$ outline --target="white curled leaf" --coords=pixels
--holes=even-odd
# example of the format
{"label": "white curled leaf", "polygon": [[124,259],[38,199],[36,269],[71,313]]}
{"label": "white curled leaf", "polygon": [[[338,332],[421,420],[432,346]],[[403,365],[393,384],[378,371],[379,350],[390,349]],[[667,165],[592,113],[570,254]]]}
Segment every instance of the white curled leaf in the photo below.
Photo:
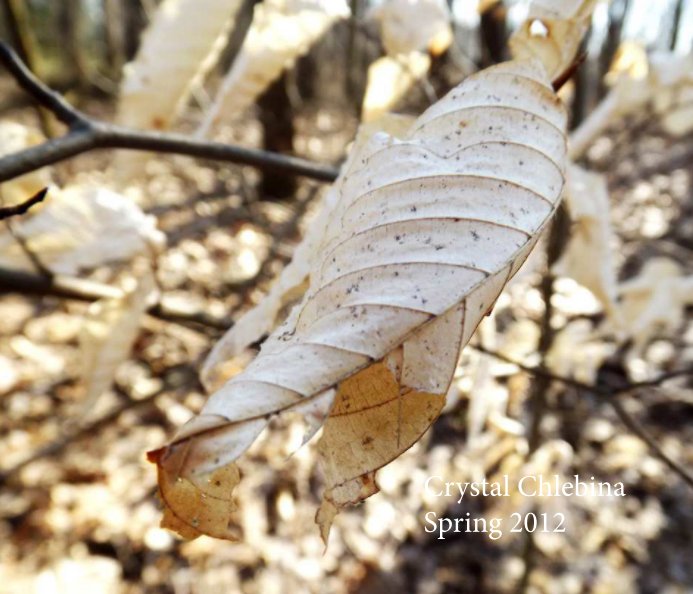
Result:
{"label": "white curled leaf", "polygon": [[566,20],[577,20],[584,21],[590,19],[594,6],[595,2],[582,0],[532,0],[527,19],[530,22],[535,19]]}
{"label": "white curled leaf", "polygon": [[266,0],[255,7],[252,23],[242,46],[222,84],[198,131],[198,136],[207,136],[218,121],[235,117],[252,105],[259,96],[285,69],[290,68],[299,57],[307,53],[312,45],[339,19],[349,16],[349,9],[345,0]]}
{"label": "white curled leaf", "polygon": [[[50,188],[47,198],[38,212],[32,212],[26,217],[22,217],[14,226],[15,232],[24,239],[26,243],[48,269],[57,274],[75,275],[82,269],[92,268],[107,263],[132,260],[136,255],[157,253],[163,246],[165,241],[164,235],[156,227],[156,218],[146,214],[128,198],[106,189],[72,186],[63,190]],[[31,263],[12,235],[6,231],[0,234],[0,265],[17,268],[31,268]]]}
{"label": "white curled leaf", "polygon": [[651,340],[661,333],[669,334],[677,330],[683,322],[686,307],[693,304],[693,276],[683,276],[680,264],[668,258],[660,257],[648,260],[639,274],[619,285],[619,293],[623,317],[628,323],[625,328],[626,334],[623,338],[631,338],[634,343],[630,354],[640,354]]}
{"label": "white curled leaf", "polygon": [[570,136],[570,154],[573,159],[579,158],[599,135],[621,118],[644,110],[650,105],[654,113],[660,120],[663,129],[673,136],[682,136],[693,130],[693,54],[682,56],[670,53],[655,53],[648,58],[643,48],[632,42],[623,43],[606,81],[612,85],[610,91],[602,101]]}
{"label": "white curled leaf", "polygon": [[544,65],[550,79],[555,79],[568,69],[575,57],[580,44],[589,27],[596,0],[558,0],[549,2],[548,0],[534,0],[530,6],[529,17],[520,29],[513,34],[509,41],[509,47],[514,58],[539,59]]}
{"label": "white curled leaf", "polygon": [[571,165],[567,171],[566,192],[566,201],[572,222],[570,238],[561,259],[554,265],[554,273],[569,277],[590,290],[601,303],[607,313],[620,326],[620,320],[617,303],[617,281],[615,264],[612,253],[612,243],[614,236],[610,221],[610,207],[608,189],[604,175],[589,172],[575,165]]}
{"label": "white curled leaf", "polygon": [[[50,168],[41,168],[0,184],[0,204],[7,206],[13,205],[23,202],[44,188],[52,184]],[[8,121],[0,121],[0,157],[15,153],[45,141],[43,136],[39,131],[16,122]]]}
{"label": "white curled leaf", "polygon": [[427,54],[417,51],[406,54],[400,54],[396,56],[385,56],[378,59],[369,66],[367,84],[362,106],[362,121],[367,122],[376,121],[394,108],[398,103],[418,81],[423,79],[429,71],[431,60]]}
{"label": "white curled leaf", "polygon": [[366,122],[375,121],[394,108],[416,83],[424,79],[431,67],[431,55],[435,56],[444,53],[452,42],[451,16],[446,3],[441,0],[389,0],[371,11],[370,16],[379,22],[381,37],[387,55],[376,60],[369,66],[366,89],[362,105],[362,121]]}
{"label": "white curled leaf", "polygon": [[389,56],[393,57],[414,52],[428,52],[434,55],[438,55],[444,53],[452,43],[453,36],[452,32],[450,11],[445,0],[388,0],[370,11],[370,17],[378,22],[384,49]]}
{"label": "white curled leaf", "polygon": [[[164,0],[157,8],[148,27],[143,34],[141,46],[134,61],[125,66],[116,118],[118,124],[138,129],[159,130],[170,128],[187,104],[193,91],[200,86],[208,72],[215,64],[225,44],[242,0]],[[122,152],[117,154],[115,162],[116,175],[120,181],[126,182],[143,171],[147,159],[134,152]]]}
{"label": "white curled leaf", "polygon": [[[199,415],[182,427],[172,444],[149,455],[158,464],[160,492],[166,507],[165,522],[189,536],[202,533],[229,538],[233,512],[229,493],[239,480],[235,461],[273,416],[286,413],[335,389],[334,403],[325,397],[322,411],[330,410],[318,447],[327,486],[317,520],[326,539],[331,519],[342,506],[359,501],[376,491],[375,472],[414,444],[437,417],[444,404],[460,352],[505,285],[523,263],[555,209],[563,191],[566,115],[540,62],[514,60],[472,75],[419,117],[402,139],[378,132],[356,153],[338,181],[339,197],[310,273],[310,289],[288,318],[265,342],[255,360],[210,397]],[[224,498],[208,495],[217,485],[224,485]]]}
{"label": "white curled leaf", "polygon": [[99,397],[109,389],[113,382],[117,368],[128,358],[138,334],[143,317],[149,305],[149,299],[155,287],[153,272],[147,263],[143,270],[139,270],[136,276],[128,277],[122,296],[100,300],[90,305],[80,336],[79,344],[82,369],[81,376],[85,384],[84,412],[90,410]]}
{"label": "white curled leaf", "polygon": [[144,129],[168,129],[186,104],[191,92],[215,63],[222,50],[241,0],[164,0],[156,9],[151,23],[143,35],[141,47],[134,61],[125,66],[116,120],[119,124]]}

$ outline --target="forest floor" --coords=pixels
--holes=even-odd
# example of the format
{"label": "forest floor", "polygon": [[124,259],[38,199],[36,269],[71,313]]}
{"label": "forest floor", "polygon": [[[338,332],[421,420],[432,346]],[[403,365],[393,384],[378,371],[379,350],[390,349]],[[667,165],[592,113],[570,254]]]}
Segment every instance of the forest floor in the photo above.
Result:
{"label": "forest floor", "polygon": [[[113,389],[87,408],[83,400],[78,340],[88,305],[56,298],[8,294],[0,299],[0,593],[232,593],[514,593],[530,558],[532,591],[550,593],[624,593],[681,594],[693,591],[693,491],[619,421],[605,397],[552,382],[540,426],[547,470],[625,485],[624,498],[562,497],[537,501],[475,497],[464,501],[432,497],[423,487],[429,475],[460,481],[525,469],[526,447],[521,425],[529,422],[527,400],[533,380],[530,374],[469,349],[460,367],[458,396],[423,440],[379,474],[381,493],[338,517],[326,551],[312,520],[322,492],[314,442],[288,457],[299,433],[293,425],[272,428],[246,456],[238,496],[244,541],[232,544],[203,537],[188,543],[157,527],[162,513],[155,492],[156,475],[143,453],[160,447],[206,400],[196,372],[220,331],[147,317],[130,360],[121,366]],[[169,299],[233,319],[260,298],[309,223],[318,200],[309,182],[301,182],[295,201],[259,200],[255,171],[163,157],[150,163],[141,205],[157,219],[169,242],[157,265],[158,283]],[[631,121],[596,142],[587,158],[587,166],[607,173],[612,195],[611,220],[616,233],[613,246],[620,280],[634,277],[652,257],[674,260],[687,275],[693,274],[693,174],[689,165],[668,169],[667,164],[693,137],[675,143],[647,125]],[[553,331],[566,347],[559,356],[567,373],[629,373],[637,380],[693,363],[693,321],[689,307],[675,331],[659,335],[634,356],[603,337],[589,338],[605,320],[594,298],[568,280],[555,283]],[[617,397],[671,457],[693,468],[693,385],[689,377]],[[495,315],[495,341],[507,353],[534,353],[544,307],[537,289],[541,260],[536,261],[510,286]],[[509,518],[513,511],[532,511],[566,514],[566,534],[536,534],[534,552],[528,553],[525,535],[506,533],[495,542],[483,533],[450,533],[445,540],[425,531],[425,513],[462,519],[466,515]],[[338,111],[304,111],[298,121],[297,150],[304,156],[326,162],[338,160],[355,129],[355,121]],[[58,178],[97,183],[110,155],[97,153],[58,167]],[[487,420],[481,430],[470,428],[471,409],[485,399],[506,404],[498,423]],[[258,126],[251,120],[225,137],[250,144],[259,143]],[[88,276],[107,283],[117,272],[99,268]],[[34,116],[25,108],[6,117],[28,121]]]}

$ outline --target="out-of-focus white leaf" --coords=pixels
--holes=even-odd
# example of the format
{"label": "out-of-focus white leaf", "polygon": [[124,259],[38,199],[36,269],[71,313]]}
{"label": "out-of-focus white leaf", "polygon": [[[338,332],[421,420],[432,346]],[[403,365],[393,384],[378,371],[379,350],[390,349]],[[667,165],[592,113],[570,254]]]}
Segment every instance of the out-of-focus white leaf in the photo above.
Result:
{"label": "out-of-focus white leaf", "polygon": [[422,79],[428,72],[431,63],[430,56],[421,52],[415,51],[408,54],[401,54],[393,57],[385,56],[378,59],[369,66],[367,86],[362,106],[362,121],[367,122],[375,121],[394,108],[417,81]]}
{"label": "out-of-focus white leaf", "polygon": [[[317,215],[310,225],[304,238],[294,251],[291,262],[285,267],[270,289],[269,293],[254,307],[243,315],[234,325],[216,344],[205,361],[200,375],[203,383],[209,391],[220,387],[220,383],[230,378],[228,371],[238,372],[242,367],[236,359],[252,344],[277,326],[279,314],[285,306],[300,300],[307,288],[310,271],[320,254],[320,247],[325,241],[325,232],[330,225],[330,221],[335,215],[334,210],[340,194],[340,186],[336,184],[324,194]],[[389,115],[374,124],[362,124],[360,127],[344,167],[345,170],[351,166],[351,160],[376,132],[385,132],[394,136],[403,136],[415,119],[409,116]]]}
{"label": "out-of-focus white leaf", "polygon": [[287,412],[336,388],[338,392],[319,445],[327,487],[319,519],[325,537],[332,517],[341,506],[359,501],[377,490],[373,473],[416,441],[441,411],[461,350],[510,277],[519,269],[555,208],[563,188],[566,115],[541,64],[533,60],[509,62],[471,76],[423,114],[401,140],[378,132],[353,158],[338,184],[340,196],[310,272],[310,289],[288,320],[267,339],[255,360],[210,397],[201,414],[185,425],[171,446],[151,456],[160,464],[160,488],[168,510],[165,523],[190,534],[200,531],[229,538],[228,523],[220,522],[219,500],[205,509],[202,496],[210,481],[223,483],[226,492],[238,482],[231,463],[251,444],[272,415]]}
{"label": "out-of-focus white leaf", "polygon": [[[141,46],[134,61],[125,66],[116,119],[117,123],[134,128],[160,130],[169,128],[187,104],[193,90],[199,86],[208,72],[215,64],[223,48],[242,0],[164,0],[156,9],[151,23],[143,35]],[[115,165],[116,176],[121,183],[125,183],[142,172],[147,158],[132,152],[120,152],[116,154]]]}
{"label": "out-of-focus white leaf", "polygon": [[203,78],[216,61],[222,49],[240,4],[240,0],[164,0],[157,8],[151,23],[143,35],[141,46],[134,61],[125,66],[116,121],[120,124],[143,129],[164,129],[170,126],[187,102],[191,91]]}
{"label": "out-of-focus white leaf", "polygon": [[442,0],[390,0],[371,10],[371,16],[378,21],[384,47],[387,55],[376,60],[369,66],[367,86],[362,106],[362,121],[367,122],[376,120],[394,108],[416,82],[425,77],[431,65],[430,55],[438,55],[444,53],[452,42],[451,17],[446,3]]}
{"label": "out-of-focus white leaf", "polygon": [[655,112],[660,118],[663,129],[672,135],[677,137],[685,135],[693,130],[693,52],[683,57],[675,54],[655,53],[650,57],[651,67],[656,79],[652,84],[654,93],[653,104]]}
{"label": "out-of-focus white leaf", "polygon": [[544,19],[557,20],[578,20],[585,21],[591,18],[591,15],[596,1],[574,0],[532,0],[527,19],[530,22],[535,19],[544,20]]}
{"label": "out-of-focus white leaf", "polygon": [[668,258],[659,257],[648,260],[639,274],[619,285],[619,292],[623,317],[626,322],[625,328],[626,334],[625,338],[632,338],[633,344],[632,354],[640,353],[658,333],[672,333],[680,326],[684,319],[685,307],[693,304],[693,276],[684,277],[680,266],[675,261]]}
{"label": "out-of-focus white leaf", "polygon": [[596,0],[535,0],[530,4],[529,16],[521,28],[517,30],[509,40],[509,45],[513,57],[526,59],[535,58],[541,60],[547,71],[549,78],[554,79],[563,73],[571,65],[584,35],[589,27]]}
{"label": "out-of-focus white leaf", "polygon": [[[106,189],[72,186],[63,190],[51,189],[48,197],[41,208],[16,222],[15,231],[39,257],[42,263],[55,273],[74,275],[81,269],[90,268],[111,262],[127,261],[140,254],[155,253],[161,249],[165,241],[164,235],[156,229],[156,218],[146,215],[128,198]],[[17,268],[31,268],[31,263],[13,237],[7,231],[0,233],[0,265]]]}
{"label": "out-of-focus white leaf", "polygon": [[609,196],[605,177],[600,174],[591,173],[575,165],[571,165],[567,171],[566,182],[566,200],[573,224],[569,241],[562,257],[554,266],[555,274],[570,277],[588,289],[599,299],[607,313],[618,320],[616,269],[612,254],[612,241],[614,237],[610,221]]}
{"label": "out-of-focus white leaf", "polygon": [[199,136],[206,136],[220,119],[229,119],[241,113],[255,102],[258,96],[280,75],[283,70],[292,66],[296,59],[308,52],[311,46],[339,19],[349,16],[349,9],[345,0],[266,0],[255,7],[252,23],[242,47],[224,80],[213,104],[207,112],[198,132]]}
{"label": "out-of-focus white leaf", "polygon": [[86,391],[83,408],[85,412],[89,410],[100,396],[110,388],[119,365],[127,360],[138,334],[142,319],[149,305],[149,298],[155,288],[154,277],[151,266],[147,263],[137,271],[136,275],[126,279],[123,295],[119,297],[100,300],[90,305],[80,337],[80,357],[82,365],[82,378],[85,383]]}
{"label": "out-of-focus white leaf", "polygon": [[597,372],[603,363],[615,350],[615,346],[607,342],[594,331],[593,324],[588,320],[576,320],[564,328],[555,336],[546,358],[546,365],[551,371],[560,376],[573,378],[577,380],[592,385],[596,380]]}
{"label": "out-of-focus white leaf", "polygon": [[374,8],[370,13],[371,17],[378,21],[383,45],[387,54],[392,57],[415,52],[429,52],[435,56],[444,53],[452,42],[451,16],[446,0],[387,0],[382,4]]}
{"label": "out-of-focus white leaf", "polygon": [[[0,184],[0,198],[3,205],[8,206],[23,202],[45,187],[50,186],[52,182],[49,168],[42,168]],[[21,151],[31,146],[41,143],[44,139],[41,133],[34,129],[12,121],[0,121],[0,157]]]}
{"label": "out-of-focus white leaf", "polygon": [[642,110],[651,105],[655,115],[659,117],[663,128],[669,133],[675,136],[682,136],[693,130],[693,54],[682,56],[670,53],[658,53],[651,55],[646,68],[642,64],[644,51],[631,43],[622,50],[622,56],[631,55],[628,59],[624,57],[617,61],[608,78],[612,85],[611,90],[598,106],[570,136],[570,154],[573,159],[579,158],[596,138],[610,125],[619,119]]}

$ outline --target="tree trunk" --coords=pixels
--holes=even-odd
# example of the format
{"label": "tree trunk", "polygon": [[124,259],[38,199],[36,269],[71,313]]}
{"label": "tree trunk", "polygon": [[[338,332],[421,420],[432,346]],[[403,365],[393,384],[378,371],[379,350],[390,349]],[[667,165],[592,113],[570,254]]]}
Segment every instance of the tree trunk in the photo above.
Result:
{"label": "tree trunk", "polygon": [[599,57],[599,96],[602,97],[608,92],[604,82],[604,77],[610,67],[611,63],[621,41],[623,25],[629,6],[629,0],[614,0],[609,9],[609,24],[606,39]]}
{"label": "tree trunk", "polygon": [[[286,89],[286,72],[274,82],[260,98],[258,102],[260,109],[259,118],[263,129],[264,149],[271,151],[287,154],[293,154],[293,138],[294,134],[293,115]],[[296,182],[295,177],[272,172],[265,172],[262,178],[260,195],[265,199],[284,199],[293,195],[296,188]]]}
{"label": "tree trunk", "polygon": [[63,67],[68,84],[84,89],[88,83],[88,68],[83,51],[83,44],[80,33],[81,4],[80,0],[62,0],[59,4],[59,11],[58,22],[63,41],[64,52],[63,57]]}
{"label": "tree trunk", "polygon": [[131,61],[135,56],[139,47],[141,34],[147,23],[147,19],[140,0],[121,0],[124,28],[124,49],[126,61]]}
{"label": "tree trunk", "polygon": [[0,0],[0,6],[2,9],[3,17],[10,41],[15,50],[29,68],[34,72],[40,74],[37,70],[39,60],[39,56],[36,41],[33,34],[26,3],[22,0]]}
{"label": "tree trunk", "polygon": [[480,15],[481,57],[482,69],[503,61],[506,59],[507,34],[506,19],[507,11],[502,1],[498,1],[487,7]]}
{"label": "tree trunk", "polygon": [[103,0],[104,28],[108,66],[111,77],[117,81],[122,75],[122,69],[125,62],[125,39],[123,5],[122,0]]}
{"label": "tree trunk", "polygon": [[684,4],[684,0],[678,0],[675,6],[672,22],[672,25],[670,37],[670,48],[672,51],[675,50],[677,43],[681,26],[681,19],[683,12]]}

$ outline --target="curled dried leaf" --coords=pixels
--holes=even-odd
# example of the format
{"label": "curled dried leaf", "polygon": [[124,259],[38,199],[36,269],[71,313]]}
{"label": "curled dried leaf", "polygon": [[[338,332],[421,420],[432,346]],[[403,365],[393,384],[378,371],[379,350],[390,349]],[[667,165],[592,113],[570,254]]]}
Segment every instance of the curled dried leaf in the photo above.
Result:
{"label": "curled dried leaf", "polygon": [[539,59],[544,66],[548,75],[552,80],[558,77],[569,68],[575,57],[581,42],[590,24],[591,15],[597,0],[561,0],[550,2],[543,0],[534,0],[530,8],[529,17],[520,29],[510,39],[509,44],[513,57],[519,59]]}
{"label": "curled dried leaf", "polygon": [[[201,414],[183,427],[170,448],[187,452],[168,465],[169,449],[159,456],[160,483],[165,491],[179,479],[203,487],[214,473],[233,464],[273,416],[298,411],[316,418],[328,416],[318,448],[326,476],[325,502],[318,516],[324,538],[337,510],[376,491],[374,472],[411,446],[427,429],[442,409],[460,352],[509,279],[519,269],[555,209],[563,188],[566,114],[540,62],[515,60],[473,75],[419,117],[401,139],[379,132],[355,152],[336,185],[340,194],[310,270],[310,289],[288,318],[267,340],[255,360],[210,397]],[[200,525],[199,510],[186,499],[173,503],[176,517],[197,530]]]}
{"label": "curled dried leaf", "polygon": [[256,99],[281,73],[284,69],[288,68],[316,42],[339,19],[349,15],[349,8],[344,0],[266,0],[255,7],[252,23],[242,47],[225,78],[213,104],[207,112],[198,132],[200,136],[207,136],[214,125],[222,119],[228,119],[240,114],[254,103]]}
{"label": "curled dried leaf", "polygon": [[620,326],[620,316],[617,303],[617,281],[615,264],[613,260],[611,243],[614,237],[610,221],[610,207],[608,189],[606,179],[603,175],[589,172],[575,165],[570,165],[567,175],[566,198],[573,225],[569,241],[563,255],[554,267],[556,273],[572,278],[592,292],[599,300],[616,325]]}
{"label": "curled dried leaf", "polygon": [[427,51],[434,55],[438,55],[444,53],[453,41],[450,10],[445,0],[387,0],[372,10],[370,16],[377,20],[380,26],[381,36],[386,53],[392,57],[413,52]]}
{"label": "curled dried leaf", "polygon": [[[18,221],[14,228],[46,267],[56,274],[75,275],[82,269],[95,267],[106,263],[132,260],[136,255],[148,255],[158,252],[165,243],[164,235],[156,228],[156,220],[153,216],[147,215],[129,199],[122,195],[103,188],[93,188],[82,186],[71,186],[64,189],[51,189],[51,198],[38,210]],[[0,265],[21,268],[28,268],[33,266],[10,232],[0,233]]]}

